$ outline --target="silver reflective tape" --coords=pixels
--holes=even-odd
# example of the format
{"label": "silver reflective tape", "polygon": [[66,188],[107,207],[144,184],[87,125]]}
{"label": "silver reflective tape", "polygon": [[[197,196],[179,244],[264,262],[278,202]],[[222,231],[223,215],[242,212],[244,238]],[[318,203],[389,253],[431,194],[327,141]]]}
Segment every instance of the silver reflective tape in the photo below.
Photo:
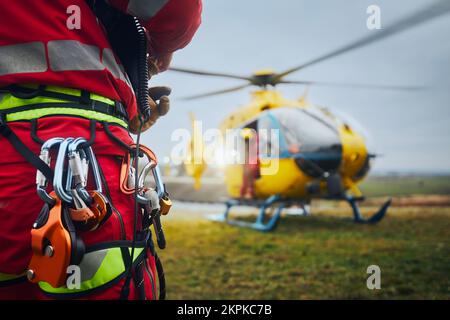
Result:
{"label": "silver reflective tape", "polygon": [[93,251],[95,252],[90,252],[84,255],[82,260],[79,266],[81,270],[81,282],[86,281],[92,279],[96,273],[99,269],[108,251],[108,249],[103,249],[105,250]]}
{"label": "silver reflective tape", "polygon": [[100,62],[100,49],[96,46],[83,44],[77,41],[71,40],[57,40],[48,42],[48,52],[50,67],[53,71],[75,71],[102,70],[106,67]]}
{"label": "silver reflective tape", "polygon": [[119,65],[120,68],[122,72],[123,77],[122,81],[123,79],[127,84],[129,86],[132,88],[131,80],[129,78],[128,74],[127,74],[123,65]]}
{"label": "silver reflective tape", "polygon": [[131,88],[131,83],[125,71],[124,67],[120,64],[118,64],[115,58],[112,50],[106,47],[103,51],[102,61],[107,70],[111,72],[115,78],[119,79],[123,81]]}
{"label": "silver reflective tape", "polygon": [[25,43],[12,45],[0,46],[0,76],[12,74],[25,73],[34,73],[47,71],[47,64],[45,54],[45,45],[41,42],[31,42],[29,43]]}
{"label": "silver reflective tape", "polygon": [[103,50],[103,55],[102,60],[103,64],[114,76],[115,77],[121,79],[123,78],[122,73],[122,71],[117,63],[112,50],[107,48]]}
{"label": "silver reflective tape", "polygon": [[128,74],[127,74],[123,65],[119,65],[120,70],[121,68],[123,78],[121,78],[130,88],[134,93],[134,90],[132,86],[131,81],[129,78]]}
{"label": "silver reflective tape", "polygon": [[155,16],[158,11],[162,9],[162,8],[169,0],[130,0],[127,9],[128,13],[141,19],[147,20]]}

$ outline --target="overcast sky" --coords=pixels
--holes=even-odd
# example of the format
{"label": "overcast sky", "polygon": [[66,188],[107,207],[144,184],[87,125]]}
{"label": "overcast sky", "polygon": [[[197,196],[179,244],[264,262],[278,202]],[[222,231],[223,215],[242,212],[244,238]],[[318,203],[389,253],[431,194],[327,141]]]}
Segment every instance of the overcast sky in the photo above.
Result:
{"label": "overcast sky", "polygon": [[[402,85],[424,85],[431,88],[417,92],[401,92],[321,87],[311,87],[308,99],[311,103],[325,106],[346,113],[357,119],[370,133],[374,150],[384,156],[376,160],[375,169],[379,171],[397,170],[406,171],[450,172],[450,14],[366,47],[340,56],[291,75],[291,79]],[[383,27],[416,10],[429,4],[429,0],[204,0],[203,23],[195,38],[187,48],[176,53],[172,65],[176,66],[249,75],[258,69],[269,68],[281,71],[309,60],[372,32],[366,28],[366,10],[369,5],[376,4],[381,8],[381,23]],[[144,135],[144,142],[155,150],[161,159],[169,154],[175,143],[170,141],[170,135],[176,128],[190,128],[188,112],[193,111],[202,122],[205,129],[216,127],[229,112],[248,102],[250,89],[230,94],[188,102],[178,99],[183,96],[219,89],[241,84],[238,80],[200,77],[167,72],[152,79],[153,84],[169,84],[173,89],[171,112]],[[295,99],[302,95],[304,88],[300,86],[279,86],[279,90],[288,98]]]}

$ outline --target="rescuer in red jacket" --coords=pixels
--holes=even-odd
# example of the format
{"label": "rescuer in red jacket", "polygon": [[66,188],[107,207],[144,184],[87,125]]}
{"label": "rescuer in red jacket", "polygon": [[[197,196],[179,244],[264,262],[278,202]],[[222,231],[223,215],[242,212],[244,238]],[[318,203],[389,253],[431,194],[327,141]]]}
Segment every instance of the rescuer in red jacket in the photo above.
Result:
{"label": "rescuer in red jacket", "polygon": [[[41,286],[28,282],[24,275],[32,253],[30,247],[30,231],[42,205],[42,200],[36,194],[36,168],[17,146],[23,144],[33,155],[39,155],[42,142],[54,137],[83,137],[94,140],[92,147],[105,176],[111,199],[120,215],[114,212],[101,228],[82,235],[86,246],[123,239],[133,240],[133,197],[120,192],[119,179],[121,159],[124,155],[123,145],[132,145],[133,141],[129,132],[136,133],[140,124],[132,81],[111,44],[105,27],[92,10],[92,4],[99,1],[68,0],[46,1],[17,0],[12,1],[0,0],[0,133],[0,147],[2,152],[0,166],[0,299],[40,299],[53,298],[119,299],[125,280],[124,273],[112,275],[114,261],[108,256],[102,256],[101,267],[106,267],[106,274],[81,275],[92,277],[81,290],[74,292]],[[173,52],[184,47],[190,42],[200,23],[201,0],[108,0],[109,5],[123,13],[136,17],[145,29],[148,41],[148,53],[154,73],[168,69]],[[143,298],[156,299],[156,270],[154,253],[150,252],[144,261],[139,262],[143,276],[140,282],[132,281],[128,298],[133,299]],[[152,118],[143,124],[144,131],[157,119],[158,106],[150,99]],[[168,103],[166,96],[159,104]]]}

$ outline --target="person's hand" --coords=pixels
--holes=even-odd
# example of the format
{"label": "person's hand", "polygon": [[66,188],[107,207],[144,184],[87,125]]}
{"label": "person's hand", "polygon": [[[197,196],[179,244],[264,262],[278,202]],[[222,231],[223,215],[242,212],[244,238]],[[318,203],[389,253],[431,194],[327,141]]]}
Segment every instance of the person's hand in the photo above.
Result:
{"label": "person's hand", "polygon": [[[149,105],[151,110],[150,117],[142,126],[141,132],[148,130],[157,120],[161,116],[163,116],[167,114],[170,108],[170,100],[168,96],[171,92],[171,88],[162,86],[160,87],[153,87],[149,88]],[[129,128],[130,132],[137,135],[140,125],[140,120],[138,114],[130,121]]]}
{"label": "person's hand", "polygon": [[[137,134],[139,130],[141,124],[140,115],[138,114],[130,120],[129,127],[129,131],[134,134]],[[150,128],[153,124],[154,124],[155,120],[150,121],[152,117],[151,115],[150,119],[142,125],[141,132],[143,132]],[[149,103],[152,116],[154,113],[153,110],[157,109],[156,102],[152,99],[149,96]]]}

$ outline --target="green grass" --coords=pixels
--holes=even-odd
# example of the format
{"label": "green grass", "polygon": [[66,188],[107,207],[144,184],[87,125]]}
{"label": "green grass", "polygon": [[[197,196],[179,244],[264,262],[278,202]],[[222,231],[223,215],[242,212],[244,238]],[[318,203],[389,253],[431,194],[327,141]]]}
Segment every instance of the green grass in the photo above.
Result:
{"label": "green grass", "polygon": [[374,176],[370,176],[361,183],[360,187],[364,194],[369,197],[374,196],[399,196],[415,194],[427,195],[432,194],[450,194],[450,176]]}
{"label": "green grass", "polygon": [[[169,299],[383,299],[449,299],[450,243],[450,208],[430,208],[392,208],[385,219],[377,225],[357,225],[344,219],[350,215],[349,209],[336,208],[320,210],[310,217],[284,217],[275,232],[266,234],[200,219],[168,219],[165,223],[168,248],[160,252],[165,268]],[[366,269],[371,263],[381,267],[381,290],[368,290],[366,286]]]}

